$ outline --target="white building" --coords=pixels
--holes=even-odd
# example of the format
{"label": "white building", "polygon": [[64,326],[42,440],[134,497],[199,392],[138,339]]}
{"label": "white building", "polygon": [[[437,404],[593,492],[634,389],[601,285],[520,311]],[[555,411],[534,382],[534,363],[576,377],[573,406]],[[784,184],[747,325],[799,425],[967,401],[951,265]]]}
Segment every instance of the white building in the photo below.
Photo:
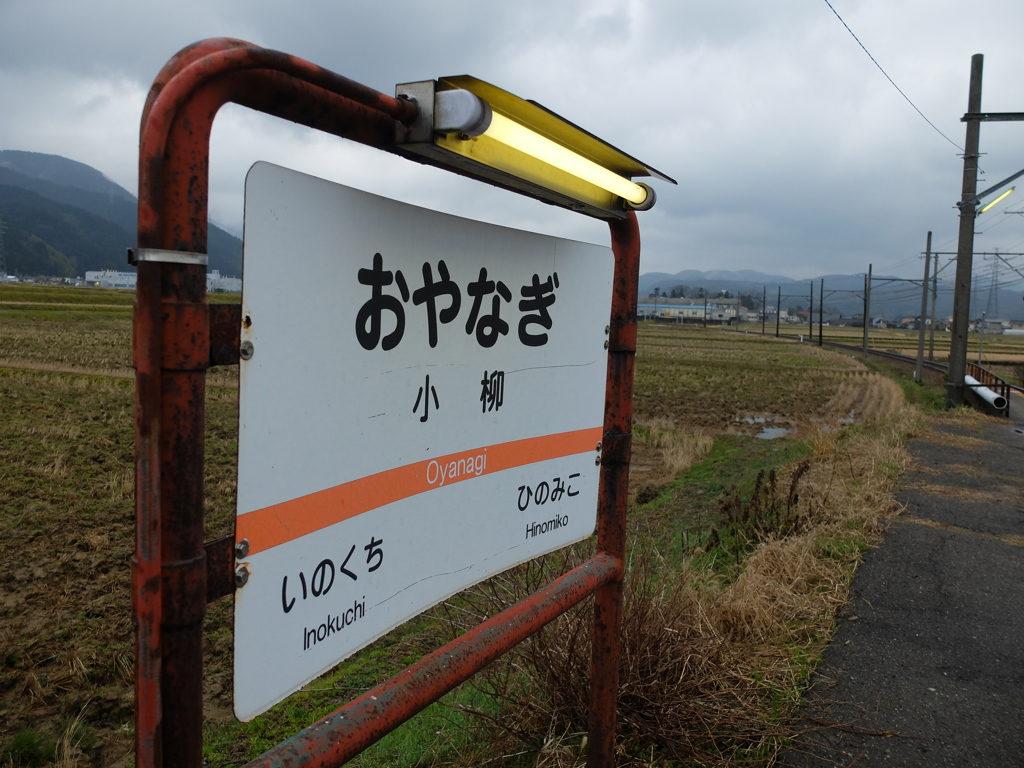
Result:
{"label": "white building", "polygon": [[240,293],[242,289],[242,280],[239,278],[222,276],[218,269],[207,272],[207,292],[217,292]]}
{"label": "white building", "polygon": [[[650,317],[672,318],[678,322],[687,321],[701,321],[705,320],[718,323],[730,323],[747,311],[742,307],[738,298],[708,298],[705,305],[704,299],[659,297],[647,297],[638,301],[638,312],[641,316]],[[754,312],[756,319],[760,321],[760,313]]]}
{"label": "white building", "polygon": [[130,289],[134,290],[136,286],[136,272],[122,272],[111,270],[103,270],[101,271],[86,271],[85,276],[85,285],[92,287],[113,288]]}
{"label": "white building", "polygon": [[[137,276],[135,272],[122,272],[111,270],[103,270],[101,271],[86,271],[85,276],[85,285],[93,287],[130,289],[135,290]],[[241,292],[242,282],[240,278],[222,276],[219,270],[212,270],[207,272],[207,292]]]}

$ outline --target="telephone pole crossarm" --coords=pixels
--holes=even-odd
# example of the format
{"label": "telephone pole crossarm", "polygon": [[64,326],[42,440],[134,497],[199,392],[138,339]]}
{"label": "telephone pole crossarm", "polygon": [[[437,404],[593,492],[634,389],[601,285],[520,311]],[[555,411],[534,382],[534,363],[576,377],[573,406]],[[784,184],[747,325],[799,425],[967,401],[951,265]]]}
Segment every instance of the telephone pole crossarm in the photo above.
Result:
{"label": "telephone pole crossarm", "polygon": [[974,113],[968,112],[961,118],[961,122],[966,122],[970,120],[974,120],[986,122],[1024,121],[1024,112],[994,113]]}

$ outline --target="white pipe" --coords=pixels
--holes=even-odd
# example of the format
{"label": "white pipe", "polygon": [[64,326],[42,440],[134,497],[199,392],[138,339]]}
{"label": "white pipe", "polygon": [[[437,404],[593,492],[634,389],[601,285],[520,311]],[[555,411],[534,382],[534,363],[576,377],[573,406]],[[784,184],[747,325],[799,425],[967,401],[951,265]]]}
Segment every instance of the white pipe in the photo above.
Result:
{"label": "white pipe", "polygon": [[1007,401],[1003,396],[999,395],[992,390],[982,385],[980,381],[966,374],[964,380],[965,385],[970,386],[979,396],[998,410],[1005,410],[1007,407]]}

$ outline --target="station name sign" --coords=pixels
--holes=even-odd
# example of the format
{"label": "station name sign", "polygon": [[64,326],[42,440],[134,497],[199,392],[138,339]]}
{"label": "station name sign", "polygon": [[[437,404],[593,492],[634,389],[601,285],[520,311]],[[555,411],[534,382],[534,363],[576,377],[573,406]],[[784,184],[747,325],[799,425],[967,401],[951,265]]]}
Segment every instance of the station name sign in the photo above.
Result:
{"label": "station name sign", "polygon": [[246,191],[236,539],[248,548],[238,563],[248,577],[235,599],[235,714],[244,721],[254,717],[359,649],[436,603],[496,573],[589,536],[595,527],[613,264],[611,249],[465,220],[368,194],[265,163],[258,163],[248,172]]}

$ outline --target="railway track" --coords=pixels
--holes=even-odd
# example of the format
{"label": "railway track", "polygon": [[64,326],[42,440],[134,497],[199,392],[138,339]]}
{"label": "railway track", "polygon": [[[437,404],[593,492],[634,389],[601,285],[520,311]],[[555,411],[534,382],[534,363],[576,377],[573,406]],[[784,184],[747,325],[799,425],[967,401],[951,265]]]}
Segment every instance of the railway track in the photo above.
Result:
{"label": "railway track", "polygon": [[[879,357],[888,359],[913,366],[917,365],[917,358],[892,352],[877,350],[869,348],[866,353]],[[843,349],[864,354],[865,351],[862,345],[850,345],[837,342],[823,341],[823,344],[835,348]],[[923,360],[922,367],[935,372],[946,373],[948,369],[948,365],[935,361]]]}
{"label": "railway track", "polygon": [[[868,354],[881,357],[912,366],[916,366],[917,358],[896,353],[878,350],[868,349]],[[923,368],[940,373],[946,373],[949,365],[933,361],[923,360]],[[865,349],[860,345],[849,345],[836,342],[823,341],[823,345],[863,353]],[[1001,379],[998,380],[1011,390],[1020,394],[1024,394],[1024,388]]]}

